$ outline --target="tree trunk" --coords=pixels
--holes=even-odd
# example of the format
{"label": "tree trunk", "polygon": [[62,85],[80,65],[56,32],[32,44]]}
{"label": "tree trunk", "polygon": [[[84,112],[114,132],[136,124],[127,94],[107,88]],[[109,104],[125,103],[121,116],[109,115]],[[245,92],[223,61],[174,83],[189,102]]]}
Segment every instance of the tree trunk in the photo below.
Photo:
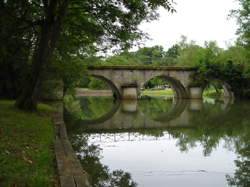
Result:
{"label": "tree trunk", "polygon": [[57,40],[58,40],[60,34],[62,22],[65,15],[66,9],[68,4],[68,0],[64,0],[61,7],[57,7],[59,6],[59,2],[54,0],[46,10],[48,15],[41,26],[41,33],[39,38],[38,45],[34,53],[32,61],[32,71],[27,80],[24,88],[20,96],[16,102],[16,107],[23,110],[30,110],[32,111],[37,109],[37,104],[39,97],[39,88],[42,81],[41,76],[47,64],[51,61]]}
{"label": "tree trunk", "polygon": [[41,75],[44,68],[46,64],[48,64],[51,59],[54,50],[54,46],[56,41],[57,36],[59,32],[55,26],[56,25],[47,25],[45,22],[42,27],[41,35],[38,47],[33,57],[32,67],[32,71],[31,73],[27,79],[25,86],[21,95],[17,100],[16,105],[19,109],[30,110],[35,110],[36,108],[37,103],[38,99],[38,92],[41,80]]}
{"label": "tree trunk", "polygon": [[38,46],[35,51],[33,56],[32,63],[32,71],[26,82],[26,86],[24,88],[22,93],[16,102],[16,107],[23,110],[30,110],[32,111],[37,109],[37,104],[39,97],[39,88],[42,81],[41,76],[47,64],[50,62],[54,52],[56,43],[59,37],[61,30],[62,23],[64,19],[69,2],[69,0],[51,0],[49,5],[47,1],[44,1],[44,9],[46,17],[41,27],[41,32],[39,36]]}

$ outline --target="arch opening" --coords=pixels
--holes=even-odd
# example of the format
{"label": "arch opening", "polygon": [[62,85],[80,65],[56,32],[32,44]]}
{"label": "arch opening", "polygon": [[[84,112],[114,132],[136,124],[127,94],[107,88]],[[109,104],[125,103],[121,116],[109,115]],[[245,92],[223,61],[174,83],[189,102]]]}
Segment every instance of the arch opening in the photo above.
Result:
{"label": "arch opening", "polygon": [[185,89],[181,83],[177,80],[171,77],[163,75],[159,76],[156,76],[152,78],[149,79],[142,84],[140,88],[140,94],[142,97],[146,95],[147,96],[159,96],[171,98],[187,98],[187,94]]}
{"label": "arch opening", "polygon": [[77,92],[76,94],[79,96],[112,96],[116,99],[120,99],[121,97],[120,93],[118,89],[114,83],[110,80],[102,76],[96,75],[89,75],[84,77],[83,77],[82,81],[79,85],[77,89],[76,88]]}
{"label": "arch opening", "polygon": [[208,83],[203,89],[202,97],[205,98],[230,98],[234,97],[234,95],[232,91],[231,86],[227,83],[223,81],[217,79],[213,79],[208,82]]}

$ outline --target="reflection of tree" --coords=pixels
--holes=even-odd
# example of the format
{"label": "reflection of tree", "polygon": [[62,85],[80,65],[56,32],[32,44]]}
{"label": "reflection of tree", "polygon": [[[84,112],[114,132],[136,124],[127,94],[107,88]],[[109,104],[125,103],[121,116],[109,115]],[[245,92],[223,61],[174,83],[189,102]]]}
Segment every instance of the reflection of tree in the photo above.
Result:
{"label": "reflection of tree", "polygon": [[[225,143],[224,147],[230,150],[234,150],[238,156],[237,160],[234,162],[237,168],[233,176],[227,176],[228,184],[232,186],[242,187],[246,187],[250,186],[250,129],[249,120],[250,122],[250,112],[249,103],[245,102],[237,102],[231,105],[231,107],[223,107],[223,103],[219,102],[213,103],[203,103],[200,110],[193,110],[189,108],[185,110],[189,116],[188,118],[192,128],[167,129],[142,129],[138,132],[141,134],[159,137],[163,136],[165,131],[167,130],[172,137],[178,140],[177,145],[181,151],[186,151],[198,145],[202,145],[204,155],[208,156],[213,150],[217,148],[222,139]],[[78,131],[72,140],[73,145],[85,169],[93,178],[93,182],[94,186],[136,186],[129,174],[122,171],[110,172],[107,166],[102,165],[100,162],[100,147],[93,145],[87,145],[87,140]],[[169,114],[173,103],[168,101],[156,99],[139,101],[139,108],[146,116],[154,119],[159,117],[161,113]],[[104,105],[100,104],[100,100],[93,104],[97,106],[97,108]],[[95,107],[90,110],[97,110]],[[85,141],[81,140],[82,137]],[[88,107],[89,110],[92,107]],[[161,122],[165,122],[163,119]]]}
{"label": "reflection of tree", "polygon": [[108,167],[104,165],[100,162],[101,156],[101,150],[98,146],[93,144],[89,145],[88,146],[87,140],[88,142],[88,136],[86,135],[75,135],[70,138],[73,147],[82,165],[84,170],[86,170],[90,177],[93,186],[96,187],[134,187],[137,185],[136,184],[132,179],[130,174],[121,170],[110,171]]}
{"label": "reflection of tree", "polygon": [[235,172],[233,177],[228,175],[226,176],[227,178],[228,183],[230,186],[245,187],[249,187],[250,185],[250,136],[249,125],[249,121],[246,120],[245,123],[248,127],[248,130],[247,128],[243,129],[242,130],[241,136],[238,137],[237,141],[235,141],[235,147],[236,151],[238,154],[237,160],[235,160],[235,164],[237,168]]}
{"label": "reflection of tree", "polygon": [[235,160],[235,164],[237,168],[233,176],[226,175],[229,186],[246,187],[250,187],[250,131],[249,118],[248,114],[250,113],[248,103],[236,102],[227,113],[219,112],[221,106],[214,104],[216,105],[207,104],[203,105],[203,110],[199,111],[198,114],[193,113],[191,117],[191,122],[195,125],[195,129],[183,129],[168,131],[174,138],[178,139],[178,145],[182,151],[187,151],[191,148],[196,146],[198,143],[202,145],[204,152],[203,150],[205,156],[209,155],[219,144],[222,139],[226,142],[224,146],[230,150],[234,150],[238,156],[237,160]]}
{"label": "reflection of tree", "polygon": [[153,119],[157,118],[160,113],[168,112],[171,108],[173,104],[172,100],[167,100],[152,98],[148,98],[150,99],[144,99],[139,101],[139,107],[145,115],[146,116],[152,119]]}
{"label": "reflection of tree", "polygon": [[168,100],[156,98],[147,98],[149,99],[140,100],[139,103],[139,109],[142,111],[146,118],[149,118],[155,121],[163,123],[167,123],[172,120],[178,118],[183,112],[187,106],[187,101],[183,100],[181,100],[173,101],[173,98]]}
{"label": "reflection of tree", "polygon": [[244,120],[248,120],[250,117],[241,111],[250,112],[248,106],[241,103],[236,103],[232,105],[230,111],[225,112],[221,109],[221,105],[218,103],[213,104],[209,103],[204,103],[202,106],[202,110],[189,113],[190,118],[190,122],[195,129],[187,129],[171,130],[167,131],[175,138],[178,139],[178,145],[182,151],[186,151],[191,148],[196,146],[198,144],[202,144],[203,148],[204,155],[207,156],[217,147],[222,139],[228,144],[224,145],[229,148],[234,144],[237,145],[238,138],[242,137],[242,133],[245,132],[249,133],[250,129],[248,124],[244,123]]}
{"label": "reflection of tree", "polygon": [[228,175],[226,176],[228,183],[230,186],[245,187],[249,187],[250,185],[250,162],[249,158],[247,159],[240,159],[240,157],[238,161],[237,159],[235,162],[237,168],[234,174],[234,177],[232,177]]}

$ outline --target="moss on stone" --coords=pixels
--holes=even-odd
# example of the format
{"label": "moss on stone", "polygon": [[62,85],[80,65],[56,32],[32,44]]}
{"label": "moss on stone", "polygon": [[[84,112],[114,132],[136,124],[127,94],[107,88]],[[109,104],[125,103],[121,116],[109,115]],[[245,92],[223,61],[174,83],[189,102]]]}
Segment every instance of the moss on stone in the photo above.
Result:
{"label": "moss on stone", "polygon": [[103,70],[107,69],[114,70],[167,70],[184,71],[193,71],[197,69],[192,67],[178,66],[132,66],[134,65],[127,66],[123,66],[125,65],[120,66],[114,65],[116,66],[89,66],[88,69],[91,70]]}

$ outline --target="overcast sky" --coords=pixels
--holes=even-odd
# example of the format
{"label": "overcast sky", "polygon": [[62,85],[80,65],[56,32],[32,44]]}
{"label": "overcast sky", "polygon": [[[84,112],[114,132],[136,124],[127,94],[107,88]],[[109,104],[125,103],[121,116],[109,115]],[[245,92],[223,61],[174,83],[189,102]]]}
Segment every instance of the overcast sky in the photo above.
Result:
{"label": "overcast sky", "polygon": [[237,1],[233,0],[174,0],[177,4],[174,6],[177,12],[172,14],[163,9],[159,9],[160,16],[159,20],[154,21],[150,23],[143,23],[140,27],[140,29],[148,33],[152,39],[152,40],[144,42],[146,46],[162,45],[166,49],[170,47],[174,44],[180,40],[181,35],[187,36],[189,40],[193,40],[197,42],[197,44],[202,45],[204,44],[204,41],[216,40],[219,46],[224,48],[228,45],[225,43],[233,43],[237,37],[235,34],[237,27],[235,19],[229,17],[230,10],[237,9],[238,5]]}

